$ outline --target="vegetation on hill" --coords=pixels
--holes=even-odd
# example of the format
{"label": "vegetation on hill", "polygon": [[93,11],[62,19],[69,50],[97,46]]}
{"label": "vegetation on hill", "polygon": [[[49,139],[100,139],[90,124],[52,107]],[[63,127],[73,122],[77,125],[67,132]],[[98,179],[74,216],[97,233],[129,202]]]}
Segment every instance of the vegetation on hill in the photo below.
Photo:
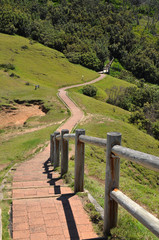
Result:
{"label": "vegetation on hill", "polygon": [[[4,178],[7,183],[13,179],[10,176],[6,177],[6,174],[14,164],[19,163],[30,158],[35,154],[43,149],[46,145],[50,135],[52,133],[57,129],[61,122],[68,118],[69,114],[65,106],[61,103],[57,97],[57,92],[59,87],[85,82],[93,79],[99,76],[99,74],[82,66],[73,64],[68,61],[63,54],[55,50],[51,49],[36,42],[19,36],[13,36],[1,33],[0,36],[0,113],[3,117],[3,109],[6,108],[8,112],[16,110],[17,103],[29,106],[31,102],[39,102],[43,104],[45,109],[47,110],[45,116],[38,116],[30,118],[22,125],[5,127],[0,129],[0,184]],[[8,228],[9,224],[9,213],[11,201],[0,201],[0,207],[2,210],[2,219],[3,229],[2,238],[6,240],[10,239]],[[10,192],[7,184],[7,190],[4,189],[3,193],[8,196]],[[39,85],[40,87],[35,90],[35,86]]]}
{"label": "vegetation on hill", "polygon": [[[2,181],[5,171],[16,162],[18,162],[30,156],[31,152],[39,146],[38,149],[48,140],[51,133],[60,123],[61,121],[66,119],[69,115],[69,113],[65,107],[58,99],[56,94],[59,88],[65,85],[69,85],[91,80],[99,75],[95,72],[87,69],[79,65],[75,65],[71,63],[65,58],[63,54],[55,50],[50,49],[38,43],[29,40],[23,37],[6,35],[7,34],[0,34],[0,46],[1,50],[0,59],[0,113],[3,114],[3,108],[12,108],[13,112],[16,107],[17,101],[20,104],[24,103],[28,106],[30,102],[41,102],[46,110],[47,114],[44,116],[39,116],[33,117],[27,120],[24,125],[15,126],[11,127],[9,126],[0,130],[0,165],[6,166],[5,170],[0,172],[0,182]],[[48,127],[45,129],[37,129],[37,132],[27,133],[24,137],[24,131],[33,128],[41,126]],[[35,90],[36,85],[41,87]]]}
{"label": "vegetation on hill", "polygon": [[[23,131],[25,127],[13,129],[8,128],[1,131],[0,141],[1,145],[0,150],[0,160],[1,164],[7,164],[6,168],[0,172],[0,181],[2,181],[5,173],[14,163],[22,161],[38,151],[45,146],[44,142],[49,139],[49,135],[60,125],[56,121],[65,118],[68,114],[64,106],[60,103],[56,97],[57,89],[65,85],[69,85],[90,80],[98,76],[96,72],[84,68],[78,65],[71,64],[62,54],[55,50],[50,49],[32,40],[29,40],[22,37],[0,34],[0,48],[1,52],[0,59],[0,81],[1,85],[0,94],[0,106],[4,105],[8,105],[15,100],[19,99],[19,101],[42,100],[44,104],[49,110],[47,114],[36,122],[37,126],[41,121],[44,124],[52,122],[54,125],[46,128],[25,134],[16,136],[16,131]],[[159,155],[159,142],[128,123],[130,112],[113,105],[106,103],[106,99],[108,99],[108,93],[104,90],[107,88],[112,89],[113,86],[121,86],[125,88],[134,86],[134,84],[108,76],[105,79],[93,85],[97,91],[93,99],[84,95],[81,88],[70,90],[71,96],[81,107],[88,115],[84,121],[78,127],[86,128],[86,134],[88,135],[106,138],[106,132],[113,131],[117,131],[122,133],[122,145],[131,148],[156,155]],[[156,196],[158,192],[157,186],[158,182],[158,178],[157,174],[125,160],[121,158],[121,190],[138,202],[157,215],[158,204]],[[104,187],[103,182],[105,171],[105,152],[95,147],[88,146],[86,150],[86,161],[89,178],[86,175],[85,187],[95,196],[99,203],[103,206]],[[114,236],[127,239],[155,239],[155,237],[140,224],[121,209],[120,208],[118,228],[113,229]],[[9,239],[7,225],[8,227],[8,209],[7,207],[5,221],[7,218],[6,227],[3,231],[4,239]],[[10,131],[14,131],[14,136],[6,138],[6,136]],[[40,88],[35,91],[35,85],[40,85]],[[74,162],[70,160],[70,166],[73,167]],[[74,173],[73,169],[69,168]]]}
{"label": "vegetation on hill", "polygon": [[[85,81],[91,80],[99,75],[95,72],[91,71],[79,65],[73,65],[65,58],[63,54],[55,50],[50,49],[38,43],[31,41],[22,37],[15,36],[11,36],[4,34],[0,34],[0,44],[1,48],[0,61],[0,82],[1,86],[0,93],[0,105],[7,104],[11,101],[18,99],[21,101],[25,100],[25,101],[41,99],[43,101],[46,108],[51,110],[47,116],[52,112],[53,116],[50,116],[51,122],[56,111],[52,109],[56,109],[59,116],[60,114],[62,119],[65,111],[61,112],[63,107],[57,100],[56,93],[57,93],[57,89],[63,86],[79,83]],[[35,85],[39,85],[41,87],[35,91]],[[85,77],[82,80],[82,74]]]}
{"label": "vegetation on hill", "polygon": [[[69,94],[73,99],[87,114],[85,118],[76,128],[82,128],[86,130],[86,135],[104,138],[106,138],[107,132],[122,132],[122,146],[128,147],[140,151],[159,156],[159,141],[139,130],[128,122],[130,116],[130,112],[116,106],[106,103],[106,101],[109,97],[108,93],[105,89],[111,89],[115,86],[121,86],[125,88],[136,87],[133,84],[108,76],[105,79],[97,83],[93,84],[97,89],[97,94],[94,98],[85,96],[82,92],[82,88],[78,88],[69,90]],[[158,173],[145,168],[139,165],[126,160],[122,158],[120,161],[120,188],[125,194],[148,210],[150,212],[158,217],[158,200],[156,197],[158,193],[158,186],[159,182]],[[86,171],[85,178],[85,188],[88,189],[102,207],[104,207],[104,193],[105,167],[105,151],[98,147],[86,144],[85,153],[85,167]],[[119,207],[118,226],[111,231],[112,234],[111,239],[151,239],[158,240],[155,236],[121,207]],[[72,175],[74,175],[74,161],[69,161],[69,170]]]}
{"label": "vegetation on hill", "polygon": [[72,0],[68,1],[64,0],[59,1],[47,0],[38,0],[34,1],[26,0],[2,0],[0,4],[0,31],[4,33],[17,34],[31,38],[45,45],[63,52],[68,59],[74,63],[79,63],[89,68],[96,70],[101,70],[106,60],[113,57],[117,58],[123,66],[125,68],[133,73],[137,78],[143,78],[149,82],[159,84],[159,41],[158,34],[159,30],[158,17],[158,0],[142,1],[134,1],[130,0],[126,1],[116,0],[107,1],[97,0],[81,0],[83,1]]}
{"label": "vegetation on hill", "polygon": [[109,96],[107,100],[108,103],[118,106],[122,108],[131,112],[132,112],[130,118],[129,117],[129,122],[134,124],[138,126],[139,129],[146,130],[149,134],[154,136],[155,138],[159,140],[159,91],[159,87],[151,86],[147,86],[149,85],[143,83],[143,84],[139,85],[139,87],[133,86],[135,87],[128,87],[126,88],[114,86],[112,89],[106,90],[107,91]]}

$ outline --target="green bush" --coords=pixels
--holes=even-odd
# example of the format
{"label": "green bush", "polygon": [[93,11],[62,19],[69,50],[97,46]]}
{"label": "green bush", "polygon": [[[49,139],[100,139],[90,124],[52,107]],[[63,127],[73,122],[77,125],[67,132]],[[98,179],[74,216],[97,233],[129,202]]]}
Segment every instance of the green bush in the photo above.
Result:
{"label": "green bush", "polygon": [[92,97],[96,96],[97,92],[97,88],[91,85],[89,85],[85,86],[82,90],[83,94],[88,96]]}
{"label": "green bush", "polygon": [[9,63],[7,64],[0,64],[0,69],[3,68],[9,70],[9,69],[14,70],[15,68],[15,66],[13,64]]}
{"label": "green bush", "polygon": [[155,138],[159,140],[159,121],[158,121],[152,124],[152,131]]}

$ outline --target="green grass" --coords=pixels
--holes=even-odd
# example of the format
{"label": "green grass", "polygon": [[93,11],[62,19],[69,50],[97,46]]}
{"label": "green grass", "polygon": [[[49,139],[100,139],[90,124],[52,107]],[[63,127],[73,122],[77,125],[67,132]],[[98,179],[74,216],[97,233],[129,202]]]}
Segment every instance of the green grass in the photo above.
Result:
{"label": "green grass", "polygon": [[[83,82],[81,76],[84,75],[84,81],[87,81],[97,77],[98,73],[87,69],[79,65],[72,64],[65,58],[63,54],[55,50],[49,48],[25,38],[17,36],[12,36],[4,34],[0,34],[0,67],[1,65],[0,74],[0,106],[5,105],[15,107],[14,99],[29,101],[30,100],[40,100],[44,102],[45,108],[50,109],[46,115],[41,117],[33,117],[27,120],[25,127],[32,127],[50,123],[55,123],[60,120],[66,119],[69,115],[69,112],[57,97],[58,88],[64,86]],[[41,130],[39,132],[27,134],[23,136],[15,137],[8,141],[5,141],[5,134],[12,132],[12,131],[16,133],[17,129],[15,128],[8,128],[0,130],[1,135],[0,140],[1,144],[0,149],[0,164],[9,163],[17,159],[21,159],[23,152],[30,150],[48,138],[45,137],[50,135],[49,129],[54,129],[58,125],[45,129]],[[39,84],[41,87],[34,91],[34,85],[36,85]],[[11,72],[20,77],[10,77]],[[12,150],[9,153],[8,149]]]}
{"label": "green grass", "polygon": [[[119,108],[106,103],[102,100],[107,97],[107,96],[102,93],[98,98],[102,101],[82,95],[80,88],[70,90],[69,94],[78,105],[84,110],[87,115],[85,119],[76,127],[86,129],[86,135],[106,138],[107,132],[122,132],[122,145],[133,149],[159,156],[159,141],[155,140],[154,138],[139,130],[134,126],[127,122],[130,113]],[[120,170],[120,189],[128,196],[153,214],[159,217],[158,212],[159,201],[157,197],[158,195],[158,186],[159,182],[158,174],[137,164],[128,161],[124,159],[121,159]],[[88,189],[102,207],[104,207],[104,186],[106,162],[106,151],[98,147],[86,145],[85,158],[86,167],[88,175],[85,175],[85,188]],[[120,206],[119,210],[118,227],[112,230],[112,235],[124,239],[157,239],[154,235],[122,208]],[[124,87],[131,84],[112,77],[108,77],[98,83],[94,84],[97,88],[103,89],[110,88],[115,85]],[[69,169],[72,175],[74,175],[74,161],[70,161]]]}
{"label": "green grass", "polygon": [[119,76],[121,71],[124,69],[117,59],[114,59],[114,60],[111,66],[110,71],[110,75],[114,77],[118,77]]}
{"label": "green grass", "polygon": [[[148,44],[153,44],[153,45],[157,43],[158,39],[157,34],[158,36],[159,30],[159,24],[157,21],[156,24],[156,30],[155,28],[156,34],[152,34],[150,29],[147,28],[148,17],[143,15],[141,15],[141,19],[139,21],[139,25],[135,25],[133,28],[133,31],[138,38],[139,40],[142,36],[142,38],[145,39]],[[149,19],[151,25],[152,19],[152,18]]]}
{"label": "green grass", "polygon": [[[118,226],[115,228],[111,230],[112,238],[109,239],[121,239],[146,239],[151,240],[149,239],[157,240],[157,238],[147,229],[127,212],[121,207],[119,205],[118,218]],[[127,189],[127,190],[126,194],[134,200],[145,207],[147,203],[151,204],[152,209],[150,209],[150,206],[145,208],[147,209],[153,213],[158,214],[158,200],[156,197],[157,191],[150,188],[141,184],[138,184],[137,181],[136,181],[132,179],[128,179],[127,176],[126,176],[123,180],[121,176],[120,179],[121,180],[120,185],[124,184]],[[100,183],[97,177],[93,178],[85,174],[84,179],[84,188],[88,190],[94,197],[103,208],[104,208],[104,184]],[[74,178],[74,161],[69,161],[69,171],[72,176],[73,180]],[[142,199],[145,198],[147,202],[137,201],[137,199],[133,199],[133,196],[138,194]],[[91,162],[95,161],[94,162],[94,167],[98,164],[91,156],[87,162],[86,160],[86,165],[88,169],[88,161]],[[133,195],[128,194],[128,190],[132,190],[131,189],[133,190]],[[101,165],[100,170],[104,169],[105,171],[105,166]],[[97,230],[100,236],[102,236],[102,232],[99,232],[99,229]],[[124,192],[124,188],[120,187],[123,192]],[[72,186],[74,185],[74,181],[71,185]],[[140,192],[136,191],[140,190]],[[87,149],[86,152],[88,152]],[[136,186],[137,183],[137,188]]]}
{"label": "green grass", "polygon": [[[31,45],[29,40],[25,38],[17,36],[13,36],[2,34],[0,34],[0,41],[1,51],[0,60],[0,64],[4,64],[10,63],[15,66],[15,71],[13,70],[11,71],[18,75],[21,79],[17,81],[17,85],[27,82],[31,84],[40,84],[44,89],[48,87],[54,88],[56,92],[59,87],[78,83],[82,82],[81,76],[84,75],[84,80],[87,81],[94,78],[99,75],[96,72],[89,70],[79,65],[72,64],[65,58],[63,54],[57,51],[44,46],[40,44],[35,42]],[[27,45],[28,49],[24,50],[21,48],[23,45]],[[27,91],[28,86],[27,85],[25,91]],[[43,96],[46,97],[44,92]],[[4,83],[4,89],[6,86]],[[31,93],[32,92],[28,90]]]}
{"label": "green grass", "polygon": [[[91,85],[94,85],[97,89],[97,96],[96,94],[95,99],[102,101],[106,102],[105,101],[107,100],[108,96],[107,90],[109,90],[113,88],[114,87],[118,87],[118,88],[122,87],[124,88],[132,86],[134,86],[134,84],[132,84],[123,80],[113,77],[109,75],[105,75],[107,76],[102,80],[94,84]],[[72,89],[74,90],[68,90],[72,93],[73,92],[79,93],[82,93],[82,88],[84,87],[80,87],[76,88]]]}
{"label": "green grass", "polygon": [[[86,69],[78,65],[74,65],[70,63],[64,58],[63,54],[45,47],[37,43],[32,43],[27,39],[16,36],[11,36],[0,34],[0,64],[6,64],[10,63],[15,66],[15,70],[9,70],[5,73],[4,69],[0,69],[0,82],[1,86],[0,93],[0,105],[6,104],[9,105],[11,100],[18,99],[22,100],[39,99],[43,100],[45,105],[51,109],[45,117],[39,118],[33,118],[27,121],[28,126],[32,122],[39,122],[48,123],[52,121],[60,120],[69,115],[65,108],[56,96],[57,89],[62,86],[74,84],[82,82],[81,76],[84,75],[84,81],[90,80],[96,77],[98,74],[92,71]],[[135,126],[128,124],[128,118],[130,113],[124,110],[106,103],[107,95],[105,88],[110,89],[114,86],[125,87],[132,85],[130,83],[108,76],[98,83],[94,84],[98,88],[98,93],[96,99],[84,96],[81,92],[81,88],[77,88],[69,91],[71,96],[75,101],[88,115],[87,119],[80,123],[77,127],[86,129],[86,135],[101,137],[106,138],[107,132],[116,131],[122,133],[122,145],[127,147],[156,155],[159,155],[159,141],[155,140],[150,136],[138,130]],[[135,201],[144,206],[151,212],[158,215],[158,198],[156,197],[158,193],[157,185],[158,177],[155,173],[145,169],[139,165],[131,163],[121,158],[120,189]],[[58,125],[55,125],[38,131],[21,135],[5,140],[1,137],[0,154],[0,163],[9,165],[0,174],[0,181],[2,181],[4,175],[13,164],[24,160],[32,156],[33,153],[40,150],[45,144],[52,132],[54,132]],[[86,146],[86,166],[88,173],[85,177],[85,186],[97,200],[104,207],[104,190],[105,168],[105,151],[99,148],[90,146]],[[119,216],[118,227],[111,231],[113,235],[123,239],[156,239],[148,230],[121,208],[119,208]],[[8,206],[1,204],[3,215],[3,223],[4,229],[3,233],[4,239],[9,239],[7,227],[8,225]],[[69,160],[69,170],[72,176],[74,175],[74,160]],[[8,75],[13,73],[21,78],[12,78]],[[34,84],[39,84],[40,88],[35,91]],[[1,131],[2,137],[9,130]],[[25,44],[28,48],[22,48]],[[27,81],[31,85],[26,85]]]}
{"label": "green grass", "polygon": [[[1,87],[0,92],[0,106],[8,104],[16,99],[28,101],[31,100],[42,100],[45,106],[50,108],[51,110],[45,117],[41,117],[39,121],[43,123],[47,122],[48,123],[53,121],[51,120],[61,120],[65,118],[67,113],[65,107],[58,99],[56,94],[58,89],[63,86],[75,84],[83,82],[82,75],[84,75],[84,81],[88,81],[96,78],[99,74],[93,71],[87,69],[79,65],[72,64],[65,58],[63,54],[57,51],[44,46],[38,43],[34,42],[22,37],[16,36],[12,36],[4,34],[0,34],[0,66],[7,65],[5,66],[12,65],[16,68],[12,70],[8,66],[8,69],[1,67],[0,72],[0,83]],[[35,85],[40,85],[39,89],[35,90]],[[29,48],[24,49],[23,46],[27,46]],[[9,77],[13,73],[15,77]],[[20,76],[18,78],[15,76]]]}
{"label": "green grass", "polygon": [[[12,107],[12,109],[17,107],[14,101],[17,99],[22,101],[39,100],[43,101],[44,107],[51,110],[43,117],[32,117],[26,121],[25,127],[11,127],[3,129],[0,129],[0,165],[5,164],[6,167],[0,172],[0,183],[1,183],[6,173],[15,163],[19,163],[31,157],[45,146],[46,141],[50,139],[50,134],[54,132],[59,125],[57,122],[66,119],[70,114],[66,108],[57,97],[57,92],[59,87],[80,83],[91,80],[99,76],[99,74],[93,71],[87,69],[79,65],[72,64],[65,58],[63,54],[55,50],[49,48],[25,38],[17,36],[12,36],[0,33],[0,86],[1,84],[0,93],[0,111],[3,105]],[[1,202],[0,206],[2,210],[3,232],[3,239],[10,239],[8,229],[9,217],[8,213],[10,203],[5,202]],[[37,131],[15,136],[17,132],[25,130],[26,128],[30,128],[42,125],[46,125],[51,123],[55,125]],[[35,85],[40,85],[39,89],[35,90]],[[14,133],[14,137],[9,137],[10,133]],[[82,75],[84,75],[84,79],[82,79]]]}
{"label": "green grass", "polygon": [[0,172],[0,183],[3,179],[5,172],[9,170],[7,169],[10,167],[14,164],[18,162],[20,162],[31,156],[34,152],[33,150],[36,149],[36,151],[40,150],[44,145],[46,141],[48,141],[50,137],[50,134],[54,132],[58,126],[59,125],[53,125],[53,126],[42,129],[41,130],[29,133],[14,137],[9,140],[0,143],[0,163],[3,164],[7,164],[10,166],[7,166],[4,170]]}
{"label": "green grass", "polygon": [[0,207],[2,211],[2,226],[3,224],[2,233],[2,239],[6,240],[10,240],[11,238],[9,234],[9,227],[8,225],[9,221],[8,221],[10,217],[10,209],[11,201],[1,201],[0,203]]}

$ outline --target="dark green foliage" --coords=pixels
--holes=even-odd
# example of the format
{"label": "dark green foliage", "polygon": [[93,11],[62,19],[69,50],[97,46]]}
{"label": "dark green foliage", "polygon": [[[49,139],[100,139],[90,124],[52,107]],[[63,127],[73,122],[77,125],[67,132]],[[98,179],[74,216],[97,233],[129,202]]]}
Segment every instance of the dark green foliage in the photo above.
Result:
{"label": "dark green foliage", "polygon": [[25,85],[29,86],[31,84],[28,82],[26,82]]}
{"label": "dark green foliage", "polygon": [[[131,72],[127,70],[123,69],[119,72],[118,77],[120,79],[122,79],[127,81],[131,83],[133,83],[137,80]],[[143,80],[138,81],[140,82]]]}
{"label": "dark green foliage", "polygon": [[6,70],[10,70],[8,69],[14,70],[15,68],[15,66],[13,64],[9,63],[7,64],[0,64],[0,70],[2,68]]}
{"label": "dark green foliage", "polygon": [[88,96],[92,97],[96,96],[97,90],[97,88],[92,85],[86,85],[82,90],[83,94]]}
{"label": "dark green foliage", "polygon": [[14,5],[5,4],[3,5],[2,3],[2,8],[0,8],[0,31],[4,33],[12,34],[16,34],[14,33],[24,36],[29,36],[30,34],[30,27],[31,19],[29,14],[25,13],[25,11],[21,11],[18,7],[14,7]]}
{"label": "dark green foliage", "polygon": [[158,96],[157,97],[158,90],[152,87],[145,86],[143,87],[138,88],[136,87],[120,88],[114,87],[108,91],[109,90],[106,90],[109,96],[107,102],[120,107],[126,110],[133,111],[131,110],[135,110],[138,108],[143,108],[146,103],[150,103],[148,104],[155,103],[158,99],[157,100]]}
{"label": "dark green foliage", "polygon": [[118,106],[124,109],[132,112],[129,118],[129,122],[135,124],[140,129],[148,131],[146,132],[152,135],[157,139],[159,138],[159,126],[158,122],[159,118],[159,91],[158,87],[150,87],[145,84],[141,81],[139,85],[138,83],[139,88],[135,87],[121,88],[114,87],[111,89],[106,91],[108,94],[108,98],[107,102],[114,105]]}
{"label": "dark green foliage", "polygon": [[142,130],[143,128],[143,130],[146,129],[147,131],[151,129],[151,125],[150,120],[146,119],[146,118],[142,110],[137,110],[139,111],[132,112],[129,119],[129,122],[134,124],[138,126],[138,128]]}
{"label": "dark green foliage", "polygon": [[[149,82],[159,84],[159,41],[151,41],[151,43],[147,43],[147,38],[143,36],[152,35],[158,34],[156,24],[159,12],[158,1],[154,0],[150,0],[149,3],[141,1],[123,1],[118,0],[104,1],[86,0],[79,1],[75,0],[67,1],[63,0],[59,1],[37,0],[33,1],[29,0],[11,0],[7,1],[1,0],[0,7],[0,32],[11,34],[17,34],[31,38],[45,45],[63,52],[68,59],[74,63],[79,64],[97,71],[102,70],[105,62],[113,57],[119,60],[123,67],[132,72],[135,77],[144,79]],[[143,15],[147,14],[147,25],[142,36],[136,36],[133,31],[133,25],[140,25],[140,20]],[[116,75],[118,68],[117,64],[112,74]],[[121,77],[124,76],[121,69]]]}
{"label": "dark green foliage", "polygon": [[20,76],[14,73],[12,73],[11,72],[10,77],[19,78],[20,78]]}
{"label": "dark green foliage", "polygon": [[159,140],[159,121],[158,121],[152,124],[152,131],[155,138]]}
{"label": "dark green foliage", "polygon": [[21,47],[21,49],[26,50],[29,48],[27,45],[25,45]]}

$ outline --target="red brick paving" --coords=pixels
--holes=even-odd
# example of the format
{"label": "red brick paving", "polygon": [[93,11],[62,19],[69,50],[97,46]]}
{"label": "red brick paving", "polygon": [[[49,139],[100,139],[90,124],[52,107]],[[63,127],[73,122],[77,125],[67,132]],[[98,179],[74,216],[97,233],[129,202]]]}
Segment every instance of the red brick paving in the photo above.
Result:
{"label": "red brick paving", "polygon": [[[13,177],[12,192],[12,210],[13,240],[70,240],[74,240],[98,238],[94,232],[89,218],[84,210],[79,197],[73,194],[71,189],[64,184],[62,179],[59,178],[59,174],[53,171],[53,169],[48,160],[50,147],[48,146],[44,151],[38,154],[32,159],[21,164],[17,169]],[[59,90],[59,95],[71,110],[71,116],[58,130],[58,131],[65,128],[70,130],[83,118],[83,112],[68,98],[65,90],[68,88],[63,88]],[[82,84],[85,85],[101,80],[106,75],[101,75],[100,77],[88,83]]]}
{"label": "red brick paving", "polygon": [[83,208],[80,198],[76,195],[74,195],[71,189],[59,178],[59,174],[53,171],[53,168],[47,159],[49,158],[48,154],[49,146],[43,152],[36,155],[33,159],[23,163],[18,167],[13,177],[12,194],[13,201],[12,205],[13,215],[13,240],[35,240],[43,240],[45,239],[60,240],[90,239],[98,236],[94,232],[89,218]]}
{"label": "red brick paving", "polygon": [[74,128],[77,123],[83,118],[84,114],[82,110],[78,107],[77,106],[67,95],[67,94],[66,90],[71,88],[73,87],[77,87],[86,85],[94,83],[99,81],[106,77],[106,75],[104,74],[100,74],[100,76],[96,79],[92,80],[92,81],[81,84],[73,85],[75,86],[64,87],[60,89],[59,90],[59,96],[62,100],[68,106],[71,111],[71,116],[63,125],[58,128],[58,131],[61,131],[63,129],[68,129],[70,131]]}

